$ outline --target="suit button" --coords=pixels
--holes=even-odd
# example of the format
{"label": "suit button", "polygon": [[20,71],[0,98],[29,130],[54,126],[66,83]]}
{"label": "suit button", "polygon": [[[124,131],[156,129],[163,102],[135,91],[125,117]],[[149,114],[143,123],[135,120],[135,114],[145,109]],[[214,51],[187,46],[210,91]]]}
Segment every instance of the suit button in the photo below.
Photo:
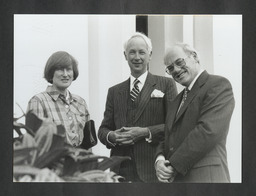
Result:
{"label": "suit button", "polygon": [[172,147],[168,150],[173,151],[175,149]]}

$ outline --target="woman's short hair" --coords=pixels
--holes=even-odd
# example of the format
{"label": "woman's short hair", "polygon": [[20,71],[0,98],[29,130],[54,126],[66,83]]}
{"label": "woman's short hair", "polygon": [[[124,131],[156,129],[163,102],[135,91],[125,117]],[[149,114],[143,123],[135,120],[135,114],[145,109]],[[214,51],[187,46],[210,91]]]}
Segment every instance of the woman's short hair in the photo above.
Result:
{"label": "woman's short hair", "polygon": [[73,81],[74,79],[75,81],[79,74],[78,68],[78,64],[76,59],[68,53],[64,51],[60,51],[53,53],[49,58],[46,63],[44,71],[44,77],[48,82],[52,84],[53,82],[53,77],[54,73],[57,69],[69,67],[71,64],[73,71]]}
{"label": "woman's short hair", "polygon": [[142,33],[138,32],[134,33],[124,44],[124,51],[126,51],[129,44],[132,39],[138,37],[142,38],[145,42],[146,43],[148,52],[151,53],[152,51],[152,44],[151,39],[147,37],[147,36]]}

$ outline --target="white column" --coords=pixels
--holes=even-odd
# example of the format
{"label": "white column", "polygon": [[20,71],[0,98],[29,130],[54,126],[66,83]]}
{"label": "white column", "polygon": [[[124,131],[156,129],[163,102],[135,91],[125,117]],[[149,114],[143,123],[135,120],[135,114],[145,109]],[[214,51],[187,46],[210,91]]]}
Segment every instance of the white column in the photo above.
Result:
{"label": "white column", "polygon": [[198,51],[200,59],[200,64],[204,66],[204,67],[209,73],[213,73],[213,26],[212,17],[211,15],[207,16],[202,16],[198,15],[200,16],[194,16],[194,48]]}
{"label": "white column", "polygon": [[165,35],[163,30],[165,24],[164,17],[160,16],[148,16],[148,36],[151,40],[153,49],[152,50],[152,56],[149,67],[149,71],[157,75],[161,75],[164,76],[165,74],[165,67],[163,61],[163,56],[165,49]]}
{"label": "white column", "polygon": [[189,44],[190,46],[194,46],[194,16],[192,15],[184,15],[183,18],[183,42]]}
{"label": "white column", "polygon": [[242,152],[241,148],[242,142],[242,126],[241,122],[242,116],[242,15],[217,15],[213,17],[213,30],[214,52],[214,74],[223,76],[229,79],[232,85],[235,101],[235,108],[232,116],[231,121],[227,142],[228,163],[232,182],[236,182],[237,183],[241,182],[241,158]]}
{"label": "white column", "polygon": [[[154,74],[168,77],[172,77],[166,73],[165,72],[165,66],[163,60],[164,54],[166,49],[175,43],[184,41],[183,40],[183,16],[181,15],[174,15],[176,16],[166,15],[162,16],[150,15],[152,16],[148,16],[148,34],[149,38],[151,38],[153,46],[153,52],[152,59],[150,63],[150,71]],[[181,84],[176,83],[179,92],[180,91],[184,88],[180,85]]]}
{"label": "white column", "polygon": [[[128,78],[130,74],[130,70],[127,61],[126,61],[123,53],[124,51],[123,46],[124,42],[128,39],[131,34],[135,32],[135,15],[99,15],[97,16],[89,16],[88,29],[89,35],[88,39],[89,43],[89,75],[90,109],[91,117],[95,122],[97,131],[103,119],[103,115],[105,110],[105,106],[107,95],[108,89],[112,86],[124,81]],[[95,154],[100,155],[109,156],[109,150],[100,142],[92,149]]]}

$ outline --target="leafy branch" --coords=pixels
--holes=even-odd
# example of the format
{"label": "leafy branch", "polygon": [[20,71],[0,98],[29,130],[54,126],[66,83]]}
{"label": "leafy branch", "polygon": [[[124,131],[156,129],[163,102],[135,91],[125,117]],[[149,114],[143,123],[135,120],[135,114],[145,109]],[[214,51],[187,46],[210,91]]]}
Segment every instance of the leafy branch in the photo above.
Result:
{"label": "leafy branch", "polygon": [[[79,148],[75,148],[65,142],[65,128],[61,125],[56,125],[48,119],[40,119],[33,113],[29,111],[26,115],[24,112],[18,104],[24,115],[13,119],[13,124],[14,130],[18,133],[18,137],[14,139],[13,144],[14,154],[13,181],[18,182],[63,182],[67,181],[78,182],[121,182],[124,178],[112,172],[106,171],[126,160],[130,159],[130,157],[121,157],[117,156],[109,157],[95,155],[89,150]],[[29,127],[17,121],[23,117],[29,118],[31,127]],[[27,133],[23,134],[20,129],[25,129]]]}

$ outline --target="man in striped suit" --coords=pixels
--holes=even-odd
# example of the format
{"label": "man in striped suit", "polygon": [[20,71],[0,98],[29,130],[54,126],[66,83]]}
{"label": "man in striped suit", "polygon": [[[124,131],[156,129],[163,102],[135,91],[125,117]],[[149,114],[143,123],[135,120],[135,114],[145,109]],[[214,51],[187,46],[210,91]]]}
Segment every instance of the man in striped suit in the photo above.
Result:
{"label": "man in striped suit", "polygon": [[111,156],[129,156],[132,160],[125,161],[111,170],[124,177],[126,181],[137,182],[157,182],[157,179],[154,168],[154,156],[157,144],[163,136],[166,113],[166,108],[175,97],[177,95],[177,91],[175,83],[173,79],[153,75],[148,72],[149,63],[151,59],[152,49],[152,44],[150,39],[142,33],[135,33],[124,45],[124,54],[131,71],[131,75],[129,79],[110,88],[108,92],[105,111],[103,120],[98,132],[98,136],[100,140],[107,148],[111,148]]}

